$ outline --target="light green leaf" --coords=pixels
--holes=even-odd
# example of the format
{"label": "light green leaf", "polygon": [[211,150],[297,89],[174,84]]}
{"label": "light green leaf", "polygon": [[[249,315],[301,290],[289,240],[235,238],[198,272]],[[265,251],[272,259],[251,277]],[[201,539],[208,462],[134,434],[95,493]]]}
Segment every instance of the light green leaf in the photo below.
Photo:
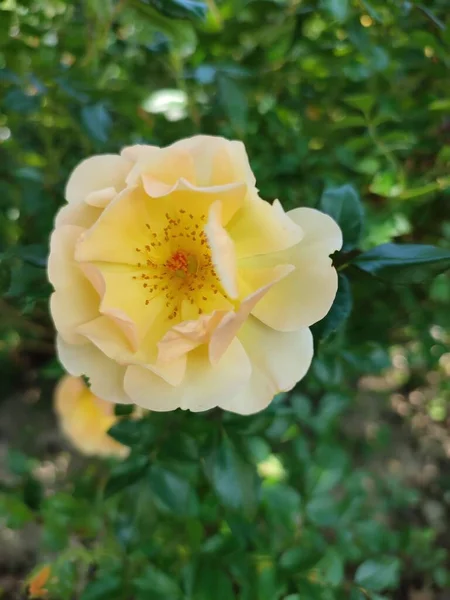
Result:
{"label": "light green leaf", "polygon": [[398,582],[400,567],[400,563],[397,557],[387,557],[376,560],[368,560],[361,564],[358,568],[355,575],[355,582],[365,589],[376,592],[394,588]]}
{"label": "light green leaf", "polygon": [[176,581],[171,577],[162,571],[152,566],[147,566],[143,573],[136,579],[134,580],[133,585],[136,591],[136,600],[148,600],[151,598],[155,600],[175,600],[181,597],[181,591]]}
{"label": "light green leaf", "polygon": [[344,577],[344,562],[342,557],[336,549],[329,548],[322,560],[318,564],[317,566],[322,576],[323,582],[335,588],[340,585]]}
{"label": "light green leaf", "polygon": [[112,575],[103,575],[99,579],[89,583],[81,595],[80,600],[109,600],[113,597],[119,597],[124,582],[118,576]]}

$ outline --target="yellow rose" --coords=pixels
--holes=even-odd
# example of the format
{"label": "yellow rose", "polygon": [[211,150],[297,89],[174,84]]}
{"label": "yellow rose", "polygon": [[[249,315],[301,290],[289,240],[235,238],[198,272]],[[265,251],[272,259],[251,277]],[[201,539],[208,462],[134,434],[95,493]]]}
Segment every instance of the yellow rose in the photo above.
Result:
{"label": "yellow rose", "polygon": [[94,395],[84,383],[82,378],[65,375],[58,384],[55,390],[54,399],[55,410],[62,430],[74,447],[82,453],[88,455],[125,457],[129,451],[127,447],[117,442],[106,433],[117,421],[112,404]]}
{"label": "yellow rose", "polygon": [[97,155],[82,162],[73,172],[66,187],[67,204],[57,214],[49,259],[49,278],[55,289],[50,306],[58,334],[57,344],[60,361],[72,375],[88,375],[93,393],[111,402],[134,403],[157,412],[179,408],[201,411],[217,406],[242,414],[254,413],[266,407],[276,393],[291,389],[306,373],[312,360],[313,344],[309,326],[326,316],[337,291],[337,275],[328,256],[342,246],[341,230],[330,217],[310,208],[297,208],[286,214],[278,200],[271,205],[259,198],[243,143],[216,137],[196,136],[163,148],[141,145],[125,148],[120,155]]}

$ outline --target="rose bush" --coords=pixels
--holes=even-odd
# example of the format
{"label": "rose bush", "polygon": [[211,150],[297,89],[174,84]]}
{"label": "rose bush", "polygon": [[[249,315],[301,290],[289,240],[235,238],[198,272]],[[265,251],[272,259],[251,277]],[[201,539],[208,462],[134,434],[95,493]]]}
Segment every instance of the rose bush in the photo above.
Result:
{"label": "rose bush", "polygon": [[340,228],[329,216],[309,208],[297,208],[286,214],[277,200],[271,205],[260,198],[243,144],[217,137],[196,136],[163,148],[141,145],[125,148],[120,155],[100,155],[89,158],[77,166],[66,185],[67,204],[58,212],[51,240],[49,279],[56,290],[51,298],[51,311],[58,334],[58,356],[69,373],[88,376],[93,393],[110,402],[133,403],[159,412],[181,408],[199,412],[217,406],[242,414],[254,413],[266,407],[276,393],[290,389],[306,374],[314,353],[310,326],[324,317],[332,305],[337,289],[337,275],[329,256],[343,245]]}

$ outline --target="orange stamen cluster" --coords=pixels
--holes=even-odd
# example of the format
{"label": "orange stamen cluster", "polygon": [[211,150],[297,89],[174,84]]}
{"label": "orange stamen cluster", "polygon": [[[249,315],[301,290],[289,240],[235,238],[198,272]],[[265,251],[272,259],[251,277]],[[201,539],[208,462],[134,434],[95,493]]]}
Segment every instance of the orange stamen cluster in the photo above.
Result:
{"label": "orange stamen cluster", "polygon": [[145,302],[147,306],[153,298],[164,294],[166,308],[171,309],[168,318],[172,320],[179,316],[182,300],[187,299],[191,305],[197,305],[198,315],[203,313],[202,307],[198,305],[208,300],[208,296],[218,294],[220,290],[220,283],[211,260],[211,254],[204,228],[206,218],[204,214],[197,218],[183,209],[179,209],[174,217],[165,213],[165,227],[159,228],[159,232],[154,231],[150,225],[146,224],[151,240],[142,248],[135,248],[143,259],[136,265],[144,271],[139,275],[133,276],[134,280],[139,280],[149,294]]}

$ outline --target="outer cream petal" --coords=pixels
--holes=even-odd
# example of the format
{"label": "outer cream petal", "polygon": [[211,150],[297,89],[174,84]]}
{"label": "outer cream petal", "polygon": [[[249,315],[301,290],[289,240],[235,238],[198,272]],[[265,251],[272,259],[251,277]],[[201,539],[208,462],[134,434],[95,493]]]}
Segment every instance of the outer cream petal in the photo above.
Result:
{"label": "outer cream petal", "polygon": [[252,188],[255,184],[255,179],[249,163],[244,144],[239,141],[231,141],[221,137],[204,135],[199,135],[178,141],[167,149],[175,148],[184,150],[190,153],[193,158],[195,167],[195,183],[200,186],[221,185],[238,181],[244,181]]}
{"label": "outer cream petal", "polygon": [[278,332],[260,323],[255,318],[250,318],[239,333],[239,337],[252,363],[252,376],[246,387],[235,396],[229,398],[219,405],[223,408],[241,414],[252,414],[266,408],[273,398],[275,394],[292,389],[297,382],[302,379],[308,370],[313,356],[313,340],[310,330],[306,328],[298,331],[287,333]]}
{"label": "outer cream petal", "polygon": [[308,327],[323,318],[331,308],[337,291],[338,278],[329,255],[340,248],[342,244],[342,234],[337,224],[328,216],[313,209],[302,208],[291,211],[296,221],[300,223],[305,233],[303,240],[296,246],[283,254],[283,258],[295,265],[295,271],[271,289],[254,308],[252,313],[267,325],[281,331],[293,331],[303,327]]}
{"label": "outer cream petal", "polygon": [[86,200],[89,194],[108,188],[114,187],[117,192],[121,190],[125,187],[125,180],[132,166],[131,162],[125,158],[118,155],[110,154],[93,156],[79,163],[72,173],[67,184],[65,194],[66,198],[69,203],[78,203]]}
{"label": "outer cream petal", "polygon": [[229,297],[235,299],[238,295],[237,266],[234,244],[232,240],[221,223],[222,206],[220,202],[215,202],[210,208],[208,220],[205,229],[211,251],[211,258],[223,288]]}
{"label": "outer cream petal", "polygon": [[189,353],[185,378],[179,386],[171,386],[162,379],[145,369],[135,366],[129,366],[125,378],[125,389],[136,404],[155,411],[164,411],[173,410],[178,407],[196,412],[207,410],[224,402],[229,397],[236,395],[248,380],[251,374],[251,366],[247,356],[242,346],[238,340],[234,340],[219,362],[215,365],[210,364],[205,346]]}
{"label": "outer cream petal", "polygon": [[64,225],[54,230],[51,235],[50,242],[50,251],[48,261],[48,275],[50,283],[55,287],[61,287],[77,284],[80,279],[84,279],[84,276],[74,259],[75,245],[85,229],[74,225]]}
{"label": "outer cream petal", "polygon": [[98,314],[98,295],[90,283],[86,278],[73,258],[75,244],[84,229],[71,225],[66,225],[55,230],[51,236],[50,251],[48,266],[48,273],[49,279],[56,291],[52,294],[50,301],[51,314],[57,329],[67,342],[74,343],[82,343],[86,342],[75,330],[80,325],[95,318]]}
{"label": "outer cream petal", "polygon": [[59,210],[55,218],[55,227],[56,229],[64,225],[75,225],[87,229],[93,225],[101,215],[102,209],[97,207],[91,206],[81,201],[80,203],[66,204]]}
{"label": "outer cream petal", "polygon": [[227,226],[227,230],[235,244],[237,258],[245,258],[277,252],[295,245],[301,240],[303,234],[302,229],[289,218],[282,208],[280,203],[276,200],[272,205],[256,197],[255,199],[248,201]]}
{"label": "outer cream petal", "polygon": [[288,212],[287,215],[303,230],[304,234],[301,244],[302,249],[310,248],[329,255],[342,248],[343,241],[342,232],[338,224],[328,215],[315,209],[304,207],[299,207]]}
{"label": "outer cream petal", "polygon": [[108,358],[97,348],[92,344],[88,344],[81,346],[76,346],[65,342],[60,335],[57,338],[57,347],[58,357],[61,363],[71,375],[79,376],[84,375],[89,378],[90,388],[93,393],[105,400],[116,403],[133,403],[124,390],[123,384],[125,372],[125,368]]}

